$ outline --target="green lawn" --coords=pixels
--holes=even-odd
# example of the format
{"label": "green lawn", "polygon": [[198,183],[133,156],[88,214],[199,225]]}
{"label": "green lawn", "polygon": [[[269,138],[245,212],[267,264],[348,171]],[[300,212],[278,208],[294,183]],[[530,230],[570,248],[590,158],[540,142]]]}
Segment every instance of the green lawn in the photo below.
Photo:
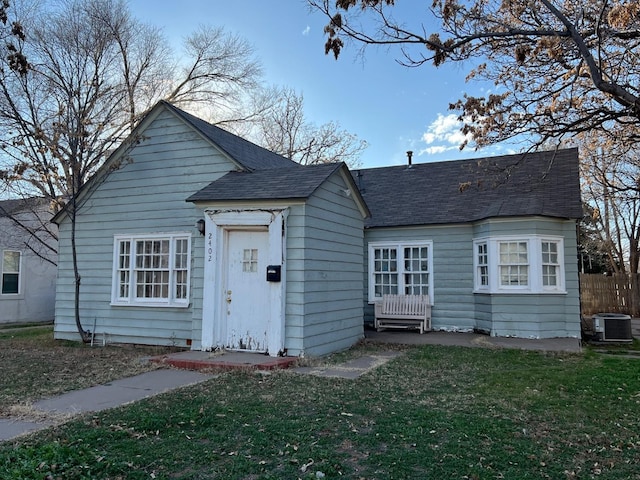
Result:
{"label": "green lawn", "polygon": [[58,428],[0,445],[0,478],[109,479],[289,479],[306,478],[393,479],[640,479],[640,361],[611,355],[551,355],[511,350],[427,346],[408,349],[405,354],[356,380],[323,378],[280,371],[268,375],[248,372],[226,373],[206,383],[104,413],[83,417]]}

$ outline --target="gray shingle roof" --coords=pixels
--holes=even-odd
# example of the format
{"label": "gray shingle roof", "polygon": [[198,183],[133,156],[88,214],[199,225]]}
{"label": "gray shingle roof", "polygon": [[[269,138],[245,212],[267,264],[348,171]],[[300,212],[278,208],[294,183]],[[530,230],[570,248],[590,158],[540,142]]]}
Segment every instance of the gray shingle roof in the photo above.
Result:
{"label": "gray shingle roof", "polygon": [[366,227],[381,227],[444,224],[472,222],[492,217],[533,216],[537,215],[573,219],[582,218],[582,208],[580,192],[577,149],[566,149],[553,152],[546,152],[433,163],[415,164],[411,167],[401,166],[367,169],[351,172],[372,215],[365,223]]}
{"label": "gray shingle roof", "polygon": [[215,144],[229,156],[238,163],[249,170],[255,170],[269,168],[283,168],[300,167],[299,164],[259,146],[240,137],[211,124],[180,109],[167,102],[162,101],[162,103],[195,128],[207,138]]}
{"label": "gray shingle roof", "polygon": [[0,201],[0,217],[9,216],[23,211],[27,211],[41,207],[42,205],[46,205],[47,201],[43,198],[37,197],[28,197],[30,198],[4,200]]}
{"label": "gray shingle roof", "polygon": [[259,170],[252,172],[230,172],[189,197],[187,201],[191,202],[202,201],[257,200],[296,199],[306,199],[330,176],[345,165],[341,163],[332,163],[298,168],[275,168]]}

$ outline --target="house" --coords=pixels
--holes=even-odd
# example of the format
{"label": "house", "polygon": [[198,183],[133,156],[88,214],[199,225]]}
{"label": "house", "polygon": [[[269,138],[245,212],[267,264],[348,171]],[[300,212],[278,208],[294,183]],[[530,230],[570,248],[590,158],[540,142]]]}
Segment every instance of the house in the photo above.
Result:
{"label": "house", "polygon": [[57,249],[56,228],[50,222],[52,213],[47,202],[40,198],[0,200],[0,265],[2,276],[0,280],[0,324],[13,323],[53,322],[54,314]]}
{"label": "house", "polygon": [[[76,239],[81,280],[80,313],[84,328],[92,331],[104,341],[183,346],[207,350],[222,347],[284,355],[320,355],[350,346],[363,336],[363,222],[369,213],[344,163],[307,168],[257,146],[161,101],[141,122],[132,135],[133,140],[122,145],[78,195]],[[70,219],[64,209],[53,220],[60,225],[60,251],[55,330],[56,338],[78,339],[74,317],[74,279],[70,246]]]}
{"label": "house", "polygon": [[[385,292],[427,292],[433,303],[433,328],[456,330],[483,330],[493,335],[578,337],[579,331],[578,294],[576,260],[576,205],[580,206],[576,150],[491,159],[349,171],[343,163],[301,166],[208,123],[162,101],[146,115],[127,142],[117,149],[77,197],[76,240],[81,281],[80,312],[83,326],[104,341],[182,346],[197,350],[223,348],[290,356],[321,355],[347,348],[363,337],[365,320],[371,320],[373,303]],[[55,330],[56,339],[78,339],[74,317],[74,281],[70,243],[71,221],[65,209],[53,218],[61,231]]]}

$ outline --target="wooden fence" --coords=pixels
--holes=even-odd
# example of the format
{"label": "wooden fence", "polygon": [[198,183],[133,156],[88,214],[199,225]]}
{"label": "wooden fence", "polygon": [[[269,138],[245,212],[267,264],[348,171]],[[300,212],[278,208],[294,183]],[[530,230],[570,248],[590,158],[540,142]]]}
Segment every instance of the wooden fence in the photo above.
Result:
{"label": "wooden fence", "polygon": [[636,317],[640,317],[640,274],[617,274],[610,276],[599,274],[580,274],[581,304],[581,312],[583,316],[590,316],[594,314],[606,312],[627,314]]}

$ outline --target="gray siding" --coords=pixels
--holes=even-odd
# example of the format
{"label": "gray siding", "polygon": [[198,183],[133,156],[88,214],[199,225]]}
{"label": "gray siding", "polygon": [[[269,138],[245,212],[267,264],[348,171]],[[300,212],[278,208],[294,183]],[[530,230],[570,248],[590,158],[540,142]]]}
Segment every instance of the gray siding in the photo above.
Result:
{"label": "gray siding", "polygon": [[[19,294],[0,294],[0,324],[9,323],[51,322],[54,318],[56,266],[57,257],[54,252],[58,243],[46,233],[40,233],[42,240],[53,246],[54,251],[40,248],[38,242],[34,241],[25,230],[17,226],[10,218],[0,216],[0,270],[2,266],[2,255],[4,250],[18,251],[21,255],[21,262],[19,276]],[[39,227],[40,222],[47,222],[52,215],[47,211],[40,210],[36,212],[27,211],[15,214],[17,219],[22,223],[35,229]],[[38,250],[38,255],[30,250],[25,243],[32,245]],[[47,257],[50,261],[43,260],[39,255]],[[55,232],[55,225],[48,226]]]}
{"label": "gray siding", "polygon": [[[558,337],[578,337],[580,333],[576,234],[575,221],[539,218],[479,222],[474,225],[368,229],[365,233],[366,245],[371,242],[425,240],[433,240],[433,260],[432,277],[434,297],[432,311],[432,321],[434,330],[470,331],[478,330],[500,336],[547,338]],[[565,282],[566,294],[486,294],[474,293],[473,250],[473,239],[491,235],[551,235],[564,237]],[[365,271],[365,322],[373,324],[373,306],[366,303],[368,275]],[[365,246],[365,268],[368,269],[368,247]]]}
{"label": "gray siding", "polygon": [[285,321],[285,347],[289,355],[298,356],[304,353],[304,283],[305,275],[304,271],[305,245],[304,233],[306,205],[295,205],[290,208],[287,220],[286,257],[286,286]]}
{"label": "gray siding", "polygon": [[[105,181],[95,187],[87,201],[82,205],[77,218],[77,243],[79,266],[81,277],[81,316],[84,328],[93,330],[94,321],[97,333],[107,335],[107,341],[165,345],[187,345],[192,339],[192,332],[199,322],[202,300],[202,262],[203,240],[194,227],[195,222],[203,213],[184,200],[190,195],[225,173],[232,167],[231,163],[189,127],[164,109],[143,132],[141,141],[130,152],[120,168],[110,173]],[[110,305],[113,261],[114,234],[176,233],[183,232],[191,234],[191,262],[192,272],[189,308],[133,307]],[[70,245],[70,221],[65,218],[60,227],[60,256],[57,288],[55,337],[65,339],[77,339],[73,310],[74,283]]]}
{"label": "gray siding", "polygon": [[304,289],[301,299],[304,312],[304,354],[316,356],[348,348],[363,337],[363,218],[352,197],[345,195],[344,191],[348,186],[339,174],[334,174],[309,199],[305,206],[304,246],[303,279],[300,284]]}

